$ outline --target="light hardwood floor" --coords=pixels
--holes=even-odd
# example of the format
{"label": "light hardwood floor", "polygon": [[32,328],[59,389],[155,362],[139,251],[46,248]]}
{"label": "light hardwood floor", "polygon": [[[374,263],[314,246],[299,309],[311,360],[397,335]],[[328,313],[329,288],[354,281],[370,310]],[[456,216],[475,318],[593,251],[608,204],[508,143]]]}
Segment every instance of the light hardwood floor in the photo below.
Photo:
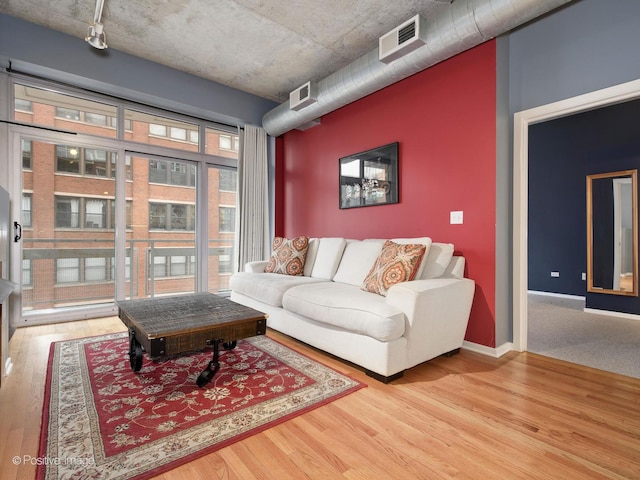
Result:
{"label": "light hardwood floor", "polygon": [[[365,376],[361,370],[270,330],[268,335],[305,354],[369,384],[361,390],[157,477],[163,480],[186,479],[419,479],[586,479],[591,478],[640,479],[640,380],[600,371],[528,353],[511,353],[496,359],[466,351],[450,358],[440,357],[407,371],[403,379],[385,385]],[[34,479],[35,466],[12,464],[13,456],[37,456],[46,366],[50,342],[125,330],[118,317],[19,329],[9,347],[15,366],[0,391],[0,479]]]}

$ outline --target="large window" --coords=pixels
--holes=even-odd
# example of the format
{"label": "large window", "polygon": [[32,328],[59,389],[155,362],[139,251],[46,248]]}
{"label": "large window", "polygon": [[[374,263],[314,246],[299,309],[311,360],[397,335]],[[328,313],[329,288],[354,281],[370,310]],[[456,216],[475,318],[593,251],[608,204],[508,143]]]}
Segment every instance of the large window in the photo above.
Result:
{"label": "large window", "polygon": [[[74,306],[97,306],[121,298],[140,298],[206,290],[217,293],[228,291],[228,278],[233,269],[237,178],[234,166],[238,156],[238,137],[236,130],[146,107],[119,100],[79,91],[63,93],[63,88],[14,84],[15,102],[14,119],[21,124],[39,127],[33,134],[25,133],[25,127],[8,127],[20,137],[22,148],[15,160],[21,163],[21,190],[15,192],[21,203],[21,222],[24,227],[22,249],[22,312],[25,319],[33,311],[45,316],[59,308]],[[206,219],[209,229],[196,229],[198,221]],[[199,192],[200,185],[208,187],[209,191]],[[198,181],[199,174],[206,175],[206,180]],[[208,246],[201,249],[199,241]]]}

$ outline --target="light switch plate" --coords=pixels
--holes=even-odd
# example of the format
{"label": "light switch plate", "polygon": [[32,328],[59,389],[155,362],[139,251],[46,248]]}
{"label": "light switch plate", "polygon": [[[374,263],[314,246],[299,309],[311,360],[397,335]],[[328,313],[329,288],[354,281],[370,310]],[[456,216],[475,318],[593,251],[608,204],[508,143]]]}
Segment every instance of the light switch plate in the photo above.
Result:
{"label": "light switch plate", "polygon": [[450,214],[450,224],[463,224],[463,211],[451,211]]}

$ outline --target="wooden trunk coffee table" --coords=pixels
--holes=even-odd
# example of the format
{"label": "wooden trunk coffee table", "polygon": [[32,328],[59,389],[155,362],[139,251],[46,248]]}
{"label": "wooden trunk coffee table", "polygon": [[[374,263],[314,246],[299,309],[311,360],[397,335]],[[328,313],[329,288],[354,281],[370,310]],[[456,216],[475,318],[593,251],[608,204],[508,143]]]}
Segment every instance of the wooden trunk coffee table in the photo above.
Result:
{"label": "wooden trunk coffee table", "polygon": [[143,360],[143,348],[152,359],[204,350],[208,346],[213,346],[213,358],[195,382],[200,388],[211,380],[219,368],[219,352],[220,344],[227,350],[235,348],[238,339],[266,334],[266,314],[210,293],[198,293],[185,295],[118,301],[119,317],[128,328],[130,344],[129,355],[132,370],[136,372],[141,369]]}

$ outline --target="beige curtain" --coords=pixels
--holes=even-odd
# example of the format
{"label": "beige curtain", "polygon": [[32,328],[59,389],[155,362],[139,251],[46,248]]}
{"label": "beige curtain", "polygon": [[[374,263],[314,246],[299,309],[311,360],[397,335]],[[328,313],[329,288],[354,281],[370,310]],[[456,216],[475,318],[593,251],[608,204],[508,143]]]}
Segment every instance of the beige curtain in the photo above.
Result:
{"label": "beige curtain", "polygon": [[236,265],[236,271],[243,271],[246,262],[267,259],[270,254],[268,184],[268,146],[267,135],[264,129],[252,126],[245,126],[239,137],[241,137],[238,167],[238,225]]}

